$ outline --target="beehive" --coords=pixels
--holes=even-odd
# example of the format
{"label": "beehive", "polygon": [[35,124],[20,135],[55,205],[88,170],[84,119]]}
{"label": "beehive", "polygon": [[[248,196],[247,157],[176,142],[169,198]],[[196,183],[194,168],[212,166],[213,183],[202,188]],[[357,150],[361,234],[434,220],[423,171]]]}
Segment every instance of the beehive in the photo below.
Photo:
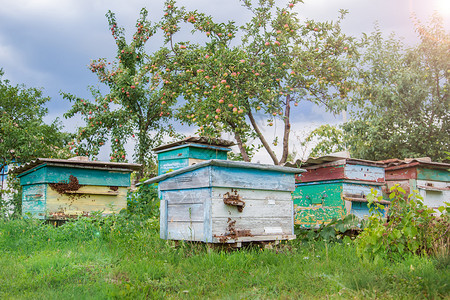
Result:
{"label": "beehive", "polygon": [[[384,165],[376,162],[337,156],[325,156],[315,159],[308,159],[302,166],[307,171],[296,177],[296,189],[293,195],[296,214],[295,223],[307,228],[329,223],[334,218],[341,218],[350,213],[355,215],[360,218],[366,218],[369,214],[368,202],[366,196],[370,193],[372,189],[377,191],[381,196],[382,192],[382,188],[385,183]],[[383,200],[380,202],[387,207],[390,202]]]}
{"label": "beehive", "polygon": [[397,160],[390,160],[386,169],[386,181],[388,189],[398,183],[409,195],[413,190],[417,190],[423,198],[424,204],[433,209],[438,213],[438,207],[446,205],[444,202],[450,202],[450,164],[433,162],[428,158],[417,158],[419,159]]}
{"label": "beehive", "polygon": [[23,190],[22,195],[22,211],[24,216],[31,216],[39,219],[56,220],[64,220],[82,215],[87,216],[96,211],[106,214],[117,212],[126,207],[126,197],[130,182],[130,176],[131,172],[140,168],[139,164],[115,163],[83,160],[79,158],[72,160],[40,158],[14,169],[18,175]]}
{"label": "beehive", "polygon": [[158,160],[158,175],[183,168],[206,160],[214,159],[227,160],[227,152],[231,150],[229,147],[235,144],[233,142],[215,138],[197,137],[189,137],[180,141],[160,146],[153,149],[153,151],[157,154]]}
{"label": "beehive", "polygon": [[241,162],[220,160],[209,160],[159,176],[144,182],[148,184],[159,182],[159,191],[161,196],[160,215],[160,233],[162,239],[196,241],[211,243],[237,243],[257,241],[276,241],[296,238],[293,229],[294,213],[291,193],[295,188],[295,181],[294,174],[302,172],[301,169]]}

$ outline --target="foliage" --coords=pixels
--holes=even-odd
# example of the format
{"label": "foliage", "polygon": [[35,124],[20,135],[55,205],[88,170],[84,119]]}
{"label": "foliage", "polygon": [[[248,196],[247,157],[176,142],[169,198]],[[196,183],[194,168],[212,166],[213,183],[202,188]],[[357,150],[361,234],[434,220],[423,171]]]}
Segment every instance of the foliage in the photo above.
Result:
{"label": "foliage", "polygon": [[415,25],[420,39],[420,44],[411,48],[407,48],[393,36],[386,40],[382,38],[381,33],[378,29],[370,38],[370,45],[364,57],[364,62],[361,68],[362,79],[364,83],[358,91],[358,96],[365,100],[362,109],[353,113],[353,120],[343,126],[351,150],[355,157],[378,160],[396,157],[400,158],[429,156],[436,161],[444,160],[445,156],[441,149],[448,149],[450,144],[450,121],[448,112],[450,108],[449,94],[450,74],[449,66],[450,54],[448,47],[450,40],[450,34],[445,31],[442,20],[435,14],[427,26],[420,24],[417,20]]}
{"label": "foliage", "polygon": [[96,158],[100,148],[109,140],[111,144],[111,161],[127,161],[124,145],[132,139],[136,144],[135,151],[135,161],[145,166],[140,174],[141,178],[144,173],[151,173],[155,167],[153,153],[148,150],[161,144],[164,135],[176,136],[171,125],[165,123],[171,114],[171,107],[176,101],[178,94],[168,79],[168,70],[164,67],[167,51],[162,47],[160,51],[150,54],[145,53],[145,45],[156,32],[156,27],[147,20],[147,10],[142,8],[140,17],[136,22],[136,31],[130,44],[126,42],[124,29],[117,25],[115,14],[109,11],[107,17],[112,35],[116,42],[117,50],[116,60],[112,63],[103,59],[93,60],[89,66],[90,70],[96,74],[100,83],[104,84],[107,91],[106,95],[102,95],[101,88],[91,88],[93,100],[82,99],[67,93],[62,95],[74,104],[64,117],[71,117],[80,113],[87,125],[79,127],[76,139],[70,143],[71,150],[76,153]]}
{"label": "foliage", "polygon": [[69,155],[64,146],[64,141],[68,139],[68,135],[61,132],[61,126],[57,119],[50,124],[45,124],[43,120],[48,111],[44,106],[51,98],[44,97],[41,90],[36,88],[27,88],[22,85],[12,86],[8,80],[1,80],[3,74],[0,69],[0,166],[9,164],[13,162],[22,163],[37,157],[63,157]]}
{"label": "foliage", "polygon": [[[127,212],[132,215],[140,216],[145,218],[148,217],[159,217],[159,209],[160,201],[158,196],[158,192],[157,185],[141,184],[135,192],[129,193],[127,201]],[[142,183],[145,180],[141,180]]]}
{"label": "foliage", "polygon": [[438,15],[434,15],[427,26],[415,20],[415,25],[421,42],[413,47],[405,47],[401,41],[393,35],[385,40],[378,28],[368,39],[368,43],[359,66],[360,84],[353,92],[356,105],[349,112],[351,119],[342,125],[335,126],[325,125],[311,133],[309,139],[315,138],[320,141],[313,150],[313,154],[325,154],[336,149],[347,147],[352,157],[373,160],[382,160],[390,158],[429,157],[435,161],[442,161],[448,158],[443,149],[448,149],[450,144],[450,121],[448,112],[450,108],[449,93],[450,72],[448,63],[450,56],[448,49],[450,37]]}
{"label": "foliage", "polygon": [[[201,135],[216,136],[224,132],[231,133],[236,139],[242,159],[249,161],[254,151],[263,146],[276,165],[286,162],[289,151],[289,136],[291,124],[291,105],[296,106],[299,101],[311,101],[317,104],[323,104],[331,111],[336,112],[346,107],[347,100],[346,95],[354,85],[352,72],[357,56],[358,43],[341,32],[340,25],[346,12],[342,11],[338,20],[334,22],[317,22],[313,20],[301,20],[293,10],[294,6],[300,1],[293,1],[284,7],[275,7],[274,1],[266,0],[254,5],[249,1],[243,1],[243,5],[254,15],[251,20],[239,28],[233,22],[217,23],[209,16],[196,12],[187,12],[182,8],[176,7],[174,1],[166,1],[166,10],[161,26],[166,33],[167,39],[175,56],[166,62],[171,63],[172,81],[177,83],[186,102],[180,109],[177,117],[186,123],[197,125]],[[194,28],[192,32],[206,36],[207,42],[203,45],[183,41],[176,43],[174,35],[181,27],[182,22],[191,23]],[[271,145],[263,133],[262,126],[273,126],[276,119],[284,123],[282,139],[275,138]],[[281,158],[277,157],[272,147],[282,142],[283,151]],[[251,143],[253,139],[258,139],[260,143]],[[241,42],[237,39],[242,36]]]}
{"label": "foliage", "polygon": [[343,218],[333,218],[329,223],[325,224],[321,224],[319,228],[315,229],[310,229],[306,230],[296,229],[299,231],[295,233],[301,236],[303,240],[308,241],[319,241],[334,242],[349,241],[355,234],[361,230],[361,223],[359,219],[350,213]]}
{"label": "foliage", "polygon": [[256,247],[244,248],[237,251],[229,251],[209,248],[201,244],[180,242],[177,247],[174,242],[161,240],[159,236],[157,219],[151,218],[145,221],[124,215],[116,215],[105,218],[92,219],[84,218],[56,227],[33,220],[0,221],[0,298],[40,298],[91,298],[97,299],[112,298],[222,298],[226,297],[233,298],[391,298],[445,298],[449,296],[448,285],[449,274],[447,269],[438,268],[437,261],[424,257],[412,257],[400,262],[380,261],[367,263],[358,257],[353,242],[328,244],[323,242],[302,243],[298,240],[262,249]]}
{"label": "foliage", "polygon": [[[51,99],[43,96],[42,90],[35,88],[28,88],[23,85],[13,85],[7,80],[2,79],[3,73],[0,68],[0,170],[5,166],[24,163],[38,157],[59,158],[65,158],[69,155],[69,151],[65,146],[70,137],[70,135],[61,131],[62,127],[58,120],[54,120],[51,124],[46,124],[43,120],[48,111],[45,104]],[[0,210],[5,207],[14,206],[20,213],[20,202],[15,201],[12,196],[18,185],[13,174],[8,174],[8,181],[10,184],[6,191],[0,188]],[[12,203],[4,203],[6,194],[8,194],[8,202],[12,200]]]}
{"label": "foliage", "polygon": [[450,239],[448,233],[450,229],[450,219],[448,214],[444,214],[439,217],[433,215],[433,210],[428,208],[423,204],[421,196],[415,191],[406,197],[405,192],[399,185],[394,185],[389,196],[391,200],[388,219],[383,218],[381,211],[385,208],[375,200],[381,200],[383,196],[378,196],[375,190],[368,197],[371,215],[363,232],[358,238],[358,251],[359,255],[367,258],[380,257],[404,257],[411,254],[418,255],[436,254],[445,250],[447,256],[450,252]]}
{"label": "foliage", "polygon": [[311,157],[317,157],[329,154],[346,150],[344,139],[344,133],[339,127],[327,124],[326,125],[322,125],[310,132],[302,143],[303,146],[313,143],[313,147],[309,155]]}

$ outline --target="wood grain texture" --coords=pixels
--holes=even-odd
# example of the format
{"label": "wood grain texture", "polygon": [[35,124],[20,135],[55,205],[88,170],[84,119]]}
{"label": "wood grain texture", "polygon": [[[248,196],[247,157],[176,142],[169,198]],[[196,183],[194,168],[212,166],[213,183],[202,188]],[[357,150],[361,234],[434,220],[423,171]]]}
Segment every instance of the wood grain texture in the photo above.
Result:
{"label": "wood grain texture", "polygon": [[48,183],[68,182],[71,174],[78,179],[79,184],[84,185],[109,186],[117,186],[130,187],[130,172],[126,172],[103,170],[96,170],[84,168],[74,168],[51,166],[38,166],[36,171],[33,169],[25,175],[21,177],[21,185]]}
{"label": "wood grain texture", "polygon": [[383,167],[379,167],[360,165],[347,164],[345,167],[345,178],[348,179],[359,180],[364,181],[385,182],[385,170]]}
{"label": "wood grain texture", "polygon": [[295,191],[295,180],[293,174],[283,174],[283,173],[266,170],[252,169],[247,169],[223,167],[213,166],[211,174],[212,186],[217,187],[242,188],[247,189],[275,190],[282,191]]}
{"label": "wood grain texture", "polygon": [[178,175],[168,178],[159,183],[159,188],[161,191],[170,190],[188,189],[197,188],[202,188],[211,186],[210,182],[210,177],[211,167],[205,167],[203,168],[197,169],[190,172],[182,173]]}
{"label": "wood grain texture", "polygon": [[[250,234],[254,236],[273,235],[276,233],[276,235],[288,235],[293,234],[292,229],[292,220],[291,216],[282,218],[277,217],[273,218],[261,217],[251,217],[253,218],[237,217],[230,219],[237,222],[234,225],[234,229],[238,231],[249,230]],[[212,231],[213,237],[222,236],[229,234],[228,225],[229,227],[229,218],[228,217],[224,218],[213,218],[212,223]]]}
{"label": "wood grain texture", "polygon": [[[124,187],[119,187],[117,191],[119,193],[113,196],[107,195],[79,194],[61,194],[47,186],[46,191],[47,196],[46,203],[47,216],[51,216],[53,214],[63,214],[68,216],[77,215],[82,215],[96,211],[100,211],[104,214],[118,213],[121,209],[125,209],[127,205],[126,197],[128,189]],[[80,193],[84,189],[89,190],[96,189],[100,192],[108,192],[109,187],[99,186],[86,186],[79,189]]]}
{"label": "wood grain texture", "polygon": [[380,196],[382,191],[381,186],[376,185],[362,184],[348,183],[344,183],[343,186],[343,195],[348,197],[357,196],[361,196],[359,197],[364,198],[369,194],[370,194],[372,189],[377,191]]}
{"label": "wood grain texture", "polygon": [[160,201],[160,238],[163,239],[167,240],[168,238],[168,212],[167,206],[168,201],[163,198],[165,197],[162,197]]}
{"label": "wood grain texture", "polygon": [[419,180],[428,180],[446,182],[450,182],[450,171],[449,171],[445,169],[436,169],[426,168],[420,167],[419,169],[418,167],[417,178]]}
{"label": "wood grain texture", "polygon": [[417,179],[417,168],[415,167],[406,167],[408,168],[397,169],[391,170],[390,168],[386,168],[386,181],[398,180],[413,179]]}
{"label": "wood grain texture", "polygon": [[163,199],[167,201],[171,204],[175,204],[198,203],[203,203],[205,199],[210,198],[211,194],[211,188],[206,188],[186,189],[166,190],[161,193]]}
{"label": "wood grain texture", "polygon": [[327,180],[342,179],[344,178],[345,170],[344,165],[334,165],[336,166],[331,166],[320,168],[306,168],[307,171],[296,176],[296,182],[310,182]]}
{"label": "wood grain texture", "polygon": [[40,219],[45,219],[46,207],[46,184],[37,184],[35,185],[28,185],[23,187],[22,196],[22,215],[27,217],[30,213],[32,217]]}
{"label": "wood grain texture", "polygon": [[204,241],[204,224],[201,222],[177,222],[168,220],[167,229],[167,239],[172,240],[200,241]]}
{"label": "wood grain texture", "polygon": [[189,159],[187,158],[180,158],[176,159],[166,160],[159,161],[158,166],[158,175],[164,174],[165,173],[183,168],[188,166],[189,164]]}
{"label": "wood grain texture", "polygon": [[203,203],[189,204],[172,204],[168,202],[167,210],[168,218],[169,223],[173,221],[180,222],[203,222],[204,218],[204,214]]}
{"label": "wood grain texture", "polygon": [[18,175],[20,179],[20,183],[22,186],[34,184],[40,184],[45,183],[47,182],[46,177],[47,179],[47,169],[45,166],[41,165],[28,171]]}

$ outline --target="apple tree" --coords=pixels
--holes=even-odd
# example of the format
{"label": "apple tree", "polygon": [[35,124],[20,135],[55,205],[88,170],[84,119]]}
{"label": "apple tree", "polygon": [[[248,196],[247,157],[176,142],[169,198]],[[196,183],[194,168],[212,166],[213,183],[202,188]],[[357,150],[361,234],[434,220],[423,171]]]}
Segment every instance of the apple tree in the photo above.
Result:
{"label": "apple tree", "polygon": [[78,128],[77,136],[70,144],[71,150],[80,155],[90,156],[94,158],[98,155],[100,148],[109,141],[111,145],[110,160],[119,162],[128,160],[124,145],[132,139],[135,143],[135,161],[145,166],[140,176],[154,168],[154,161],[150,149],[160,144],[165,135],[175,135],[172,126],[167,124],[167,120],[171,117],[171,107],[175,102],[178,95],[177,90],[172,87],[165,63],[166,52],[164,48],[152,54],[146,54],[145,45],[156,32],[156,27],[147,20],[147,10],[142,9],[141,14],[135,25],[136,30],[130,43],[126,42],[124,29],[117,25],[115,14],[110,11],[107,14],[110,30],[117,47],[115,61],[109,62],[105,59],[93,60],[88,68],[97,75],[99,82],[103,84],[103,88],[91,88],[92,94],[92,100],[79,98],[67,93],[63,94],[66,99],[73,102],[72,108],[66,113],[64,117],[72,117],[79,113],[83,118],[86,124]]}
{"label": "apple tree", "polygon": [[[310,101],[318,105],[324,105],[330,112],[340,112],[352,99],[347,96],[356,86],[353,73],[358,56],[359,43],[342,33],[340,26],[346,12],[342,11],[338,20],[334,22],[319,22],[307,19],[302,21],[294,10],[295,5],[301,1],[292,1],[284,7],[275,7],[274,1],[262,0],[255,6],[249,1],[243,1],[243,5],[254,14],[251,20],[241,27],[237,27],[234,22],[224,23],[217,23],[209,16],[196,12],[189,12],[176,8],[173,0],[166,3],[167,8],[161,28],[179,28],[183,22],[192,24],[194,32],[202,34],[207,40],[204,44],[180,41],[176,43],[174,35],[168,31],[168,43],[173,47],[175,54],[172,68],[179,71],[173,73],[175,82],[182,87],[181,92],[186,102],[180,109],[177,117],[184,122],[197,125],[201,134],[208,135],[217,135],[222,132],[229,132],[235,136],[243,160],[249,161],[255,148],[248,144],[257,139],[259,147],[263,147],[270,156],[274,164],[284,164],[288,158],[292,108],[302,101]],[[283,123],[283,134],[269,142],[262,129],[266,126],[273,126],[277,120]],[[281,156],[277,156],[273,148],[280,142],[283,147]]]}

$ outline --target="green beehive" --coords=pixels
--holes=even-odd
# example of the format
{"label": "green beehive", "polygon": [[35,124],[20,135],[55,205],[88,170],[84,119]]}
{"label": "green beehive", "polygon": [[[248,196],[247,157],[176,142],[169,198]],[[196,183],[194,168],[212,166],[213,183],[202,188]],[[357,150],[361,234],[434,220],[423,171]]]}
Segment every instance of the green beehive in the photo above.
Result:
{"label": "green beehive", "polygon": [[126,198],[130,183],[131,172],[139,170],[141,165],[137,164],[90,161],[83,157],[77,157],[69,160],[40,158],[14,169],[13,172],[18,174],[22,188],[22,211],[24,216],[31,216],[36,218],[50,220],[66,220],[70,218],[81,216],[88,216],[93,212],[98,211],[104,214],[109,214],[126,208],[127,202]]}
{"label": "green beehive", "polygon": [[[316,227],[322,224],[326,224],[330,222],[335,218],[340,219],[348,214],[352,214],[359,218],[366,218],[370,213],[366,196],[371,193],[372,188],[381,195],[385,180],[384,164],[376,162],[339,156],[328,155],[318,158],[311,158],[302,164],[302,168],[306,169],[306,172],[297,176],[296,181],[296,189],[293,194],[294,204],[296,214],[295,219],[295,223],[306,228]],[[389,202],[381,199],[380,203],[384,205],[387,210]]]}
{"label": "green beehive", "polygon": [[164,174],[168,172],[180,169],[203,161],[212,159],[227,160],[227,153],[232,150],[228,147],[235,145],[233,142],[220,139],[201,137],[188,137],[186,139],[154,148],[153,151],[158,155],[158,175]]}

